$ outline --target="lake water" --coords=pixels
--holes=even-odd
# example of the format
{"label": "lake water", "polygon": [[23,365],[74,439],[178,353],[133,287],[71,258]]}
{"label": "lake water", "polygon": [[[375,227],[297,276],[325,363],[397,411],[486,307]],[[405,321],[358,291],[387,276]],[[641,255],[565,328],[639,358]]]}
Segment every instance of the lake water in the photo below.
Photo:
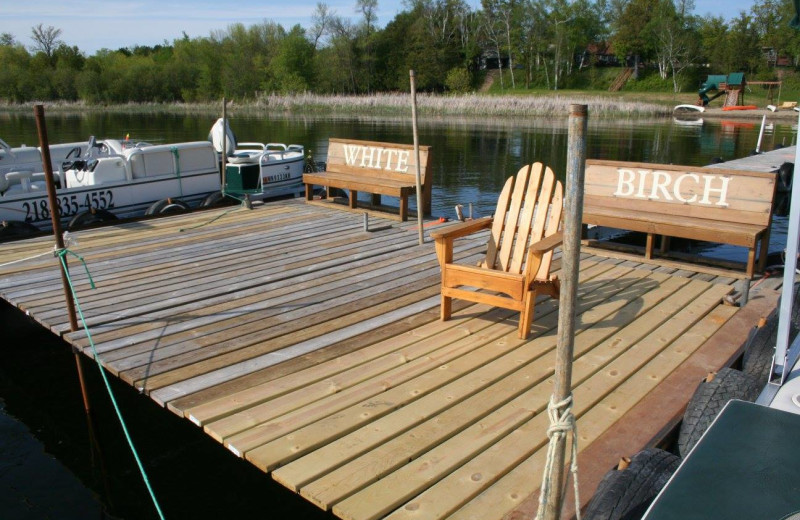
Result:
{"label": "lake water", "polygon": [[[515,173],[525,163],[541,161],[563,175],[566,163],[567,117],[556,119],[462,119],[449,117],[422,119],[419,126],[419,144],[432,146],[434,181],[434,215],[453,217],[455,204],[472,205],[477,215],[487,215],[493,210],[497,195],[507,177]],[[752,122],[716,121],[698,124],[698,120],[680,123],[672,119],[642,120],[593,120],[589,112],[588,158],[692,165],[697,166],[709,164],[716,158],[728,160],[745,156],[755,149],[760,124]],[[333,137],[405,143],[413,142],[410,118],[360,117],[333,117],[242,115],[234,113],[230,120],[231,126],[240,141],[300,143],[313,153],[315,160],[325,160],[328,138]],[[124,138],[125,134],[135,141],[166,143],[206,139],[215,117],[211,115],[138,115],[93,113],[85,116],[47,115],[48,134],[53,142],[84,141],[92,134],[99,138]],[[38,140],[33,116],[0,114],[0,137],[13,147],[23,143],[36,146]],[[762,149],[770,150],[776,146],[793,144],[794,134],[791,125],[776,125],[766,128]]]}
{"label": "lake water", "polygon": [[[0,326],[5,333],[0,349],[0,487],[0,517],[25,518],[152,518],[153,510],[109,406],[94,365],[85,364],[95,408],[94,428],[90,428],[82,409],[73,360],[66,345],[0,301]],[[158,407],[115,379],[113,384],[144,457],[167,517],[217,517],[330,518],[227,452],[191,424]],[[474,216],[488,215],[493,209],[502,183],[525,163],[543,161],[562,173],[566,164],[567,117],[556,119],[423,119],[420,123],[420,143],[432,146],[434,215],[454,218],[454,204],[473,205]],[[730,122],[679,123],[672,120],[593,121],[590,114],[587,156],[593,158],[705,166],[717,157],[727,160],[747,156],[756,146],[759,124]],[[233,114],[230,124],[240,140],[302,144],[319,160],[324,160],[329,137],[412,143],[409,118],[274,116]],[[159,143],[204,140],[216,117],[208,115],[129,115],[100,113],[83,116],[48,115],[48,133],[53,142],[85,141],[89,135]],[[33,116],[0,114],[0,137],[11,146],[38,144]],[[793,144],[795,130],[789,124],[767,127],[761,149]],[[742,261],[746,255],[742,248],[702,246],[704,254]],[[771,251],[785,247],[786,219],[775,221]]]}

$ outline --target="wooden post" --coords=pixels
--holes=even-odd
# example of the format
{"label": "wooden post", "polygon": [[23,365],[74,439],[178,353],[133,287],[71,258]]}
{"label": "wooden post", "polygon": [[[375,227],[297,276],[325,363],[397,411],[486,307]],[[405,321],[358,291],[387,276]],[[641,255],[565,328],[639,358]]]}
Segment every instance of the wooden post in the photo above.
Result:
{"label": "wooden post", "polygon": [[[416,170],[416,190],[417,210],[419,234],[419,243],[421,246],[424,242],[423,213],[423,202],[421,182],[421,171],[418,132],[417,119],[416,100],[415,74],[414,70],[410,70],[410,82],[412,106],[412,120],[413,140],[415,156]],[[426,174],[430,175],[430,171]]]}
{"label": "wooden post", "polygon": [[[65,247],[60,220],[60,214],[57,202],[57,198],[52,168],[48,137],[45,122],[43,105],[39,104],[34,106],[34,111],[43,163],[51,220],[57,249],[62,251]],[[59,265],[71,332],[77,331],[78,327],[75,305],[65,270],[67,266],[67,259],[63,258],[63,269]],[[79,353],[75,350],[74,355],[86,413],[90,413],[90,406]]]}
{"label": "wooden post", "polygon": [[[566,209],[564,224],[562,252],[561,285],[559,304],[559,315],[553,402],[560,402],[570,396],[575,326],[575,314],[578,280],[581,230],[583,208],[586,149],[587,105],[572,104],[570,108],[568,140],[566,187],[565,201]],[[562,494],[563,487],[565,451],[567,435],[558,437],[546,508],[544,513],[544,519],[559,519],[563,499]],[[580,504],[576,504],[576,509],[580,508]]]}

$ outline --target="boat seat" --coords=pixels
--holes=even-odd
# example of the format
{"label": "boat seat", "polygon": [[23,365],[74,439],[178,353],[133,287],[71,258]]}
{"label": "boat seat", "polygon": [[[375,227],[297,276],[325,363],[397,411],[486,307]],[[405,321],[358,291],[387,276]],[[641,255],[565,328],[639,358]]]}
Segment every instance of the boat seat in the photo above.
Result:
{"label": "boat seat", "polygon": [[255,150],[251,151],[237,151],[233,154],[227,157],[227,162],[233,164],[257,164],[263,152]]}

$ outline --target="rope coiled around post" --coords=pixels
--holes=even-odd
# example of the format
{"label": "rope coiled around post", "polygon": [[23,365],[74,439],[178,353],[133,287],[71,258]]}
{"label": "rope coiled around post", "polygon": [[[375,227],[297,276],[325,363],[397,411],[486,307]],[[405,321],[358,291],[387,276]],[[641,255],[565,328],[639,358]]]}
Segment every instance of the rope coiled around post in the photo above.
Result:
{"label": "rope coiled around post", "polygon": [[570,457],[570,470],[573,475],[573,483],[575,498],[575,513],[577,520],[581,520],[580,511],[580,502],[578,480],[578,464],[577,460],[578,452],[577,429],[576,420],[572,412],[572,394],[559,402],[555,402],[552,395],[548,407],[548,415],[551,422],[547,432],[549,440],[546,463],[544,468],[542,484],[539,499],[539,505],[536,520],[543,520],[550,488],[553,484],[550,477],[555,464],[556,454],[556,448],[559,441],[569,433],[572,432],[572,447]]}

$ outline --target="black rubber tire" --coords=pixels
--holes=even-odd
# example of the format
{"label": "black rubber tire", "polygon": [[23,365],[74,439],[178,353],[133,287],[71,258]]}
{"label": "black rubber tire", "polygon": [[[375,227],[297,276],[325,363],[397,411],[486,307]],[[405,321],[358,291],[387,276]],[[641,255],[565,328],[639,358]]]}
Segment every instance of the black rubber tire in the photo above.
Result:
{"label": "black rubber tire", "polygon": [[226,203],[228,199],[224,195],[221,191],[217,191],[210,194],[201,202],[201,207],[206,208],[210,208],[220,206]]}
{"label": "black rubber tire", "polygon": [[698,387],[687,406],[680,429],[678,440],[678,450],[681,456],[686,456],[691,450],[723,407],[732,399],[737,399],[745,401],[754,401],[758,396],[765,383],[748,374],[729,368],[723,368],[718,372],[713,380],[709,382],[703,380]]}
{"label": "black rubber tire", "polygon": [[641,518],[657,494],[665,485],[680,463],[680,457],[666,451],[654,448],[648,448],[639,452],[632,458],[629,466],[623,470],[611,469],[602,479],[583,517],[587,520],[637,520]]}
{"label": "black rubber tire", "polygon": [[0,222],[0,240],[10,240],[32,236],[41,232],[37,227],[27,222],[14,220],[9,221],[4,221]]}
{"label": "black rubber tire", "polygon": [[177,199],[163,199],[154,203],[146,210],[145,214],[146,216],[161,215],[182,213],[190,210],[190,207],[184,202]]}
{"label": "black rubber tire", "polygon": [[777,340],[778,324],[778,313],[773,313],[762,327],[756,329],[755,332],[749,340],[745,348],[742,360],[742,371],[765,384],[766,384],[775,350]]}
{"label": "black rubber tire", "polygon": [[332,198],[347,198],[348,194],[343,189],[337,188],[336,189],[335,187],[330,189],[330,193]]}
{"label": "black rubber tire", "polygon": [[74,230],[96,224],[118,220],[118,218],[112,213],[107,210],[99,209],[94,209],[82,212],[72,217],[67,226],[67,230]]}
{"label": "black rubber tire", "polygon": [[[778,309],[767,318],[765,325],[756,329],[754,334],[749,338],[743,355],[742,366],[742,371],[754,377],[759,381],[766,384],[775,350],[777,339],[779,316]],[[800,284],[795,284],[793,294],[794,303],[791,315],[791,323],[788,342],[792,342],[800,330]],[[777,307],[780,308],[780,302]]]}
{"label": "black rubber tire", "polygon": [[311,159],[307,158],[305,162],[303,172],[308,173],[325,172],[327,166],[325,161],[312,161]]}

